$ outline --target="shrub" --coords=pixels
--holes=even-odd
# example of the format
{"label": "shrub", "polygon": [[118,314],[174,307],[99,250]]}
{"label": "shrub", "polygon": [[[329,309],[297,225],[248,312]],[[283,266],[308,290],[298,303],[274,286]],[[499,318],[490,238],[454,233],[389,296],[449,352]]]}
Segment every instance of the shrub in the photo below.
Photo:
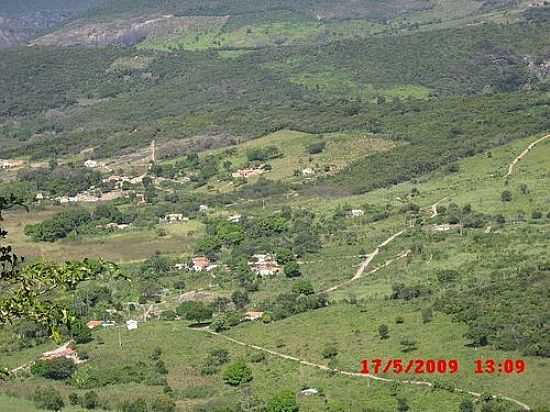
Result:
{"label": "shrub", "polygon": [[267,407],[267,412],[298,412],[299,410],[295,395],[292,391],[284,391],[277,394],[268,402]]}
{"label": "shrub", "polygon": [[506,219],[505,218],[502,214],[498,214],[495,219],[496,223],[499,224],[504,224],[506,223]]}
{"label": "shrub", "polygon": [[40,388],[34,393],[33,398],[34,403],[38,409],[43,409],[51,411],[60,411],[65,405],[60,393],[54,388]]}
{"label": "shrub", "polygon": [[433,312],[431,308],[424,308],[421,313],[422,317],[423,323],[428,323],[432,321],[433,317]]}
{"label": "shrub", "polygon": [[383,324],[381,324],[378,328],[378,333],[381,339],[385,339],[389,337],[389,329],[387,325]]}
{"label": "shrub", "polygon": [[297,262],[295,261],[291,261],[284,266],[284,272],[286,276],[290,278],[297,277],[301,276],[301,271],[299,266]]}
{"label": "shrub", "polygon": [[176,407],[176,405],[174,401],[168,397],[166,396],[163,396],[156,398],[151,404],[150,412],[174,412]]}
{"label": "shrub", "polygon": [[395,319],[395,323],[398,324],[403,324],[404,322],[404,318],[401,316],[397,316]]}
{"label": "shrub", "polygon": [[93,391],[91,391],[85,393],[81,401],[81,406],[86,409],[92,410],[97,408],[99,403],[99,401],[97,393]]}
{"label": "shrub", "polygon": [[141,399],[136,399],[138,400],[130,401],[126,401],[122,404],[121,408],[121,412],[148,412],[147,409],[147,404],[145,400]]}
{"label": "shrub", "polygon": [[48,379],[59,380],[63,380],[69,378],[73,374],[76,369],[76,366],[72,360],[65,358],[58,358],[56,359],[48,360],[42,359],[35,362],[31,367],[31,373],[36,376],[40,376]]}
{"label": "shrub", "polygon": [[322,350],[321,354],[324,359],[330,359],[334,358],[338,355],[338,351],[336,347],[333,345],[328,345]]}
{"label": "shrub", "polygon": [[506,202],[510,202],[512,199],[512,194],[510,191],[506,190],[501,193],[501,201]]}
{"label": "shrub", "polygon": [[253,378],[252,374],[252,370],[242,361],[237,361],[226,368],[223,375],[224,382],[228,384],[233,386],[237,386],[243,383],[250,382]]}
{"label": "shrub", "polygon": [[209,365],[220,366],[230,361],[230,355],[228,351],[224,349],[220,348],[218,348],[210,351],[209,352],[206,360],[206,364]]}
{"label": "shrub", "polygon": [[74,406],[80,404],[80,399],[77,393],[75,392],[71,392],[68,397],[69,401],[70,404]]}
{"label": "shrub", "polygon": [[309,145],[306,150],[308,154],[318,154],[324,151],[326,144],[325,142],[317,142]]}
{"label": "shrub", "polygon": [[532,214],[531,218],[537,220],[542,218],[543,216],[542,212],[538,211],[533,211]]}
{"label": "shrub", "polygon": [[312,283],[308,280],[298,280],[293,284],[292,288],[292,292],[293,292],[300,295],[300,294],[305,295],[313,295],[315,292]]}
{"label": "shrub", "polygon": [[160,317],[161,320],[167,321],[171,321],[175,320],[176,316],[176,314],[174,311],[170,310],[166,310],[166,311],[161,312]]}

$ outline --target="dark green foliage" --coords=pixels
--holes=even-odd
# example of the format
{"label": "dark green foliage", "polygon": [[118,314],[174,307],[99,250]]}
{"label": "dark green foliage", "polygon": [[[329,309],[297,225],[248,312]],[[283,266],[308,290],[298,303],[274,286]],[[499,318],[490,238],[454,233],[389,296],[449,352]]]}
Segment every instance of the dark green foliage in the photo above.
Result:
{"label": "dark green foliage", "polygon": [[399,412],[406,412],[410,410],[407,400],[402,398],[398,398],[397,401],[397,409],[395,409]]}
{"label": "dark green foliage", "polygon": [[64,238],[70,233],[77,230],[82,226],[90,222],[91,220],[91,215],[86,209],[74,208],[61,212],[53,217],[42,222],[42,223],[25,226],[25,234],[30,237],[35,241],[53,241]]}
{"label": "dark green foliage", "polygon": [[285,265],[284,268],[284,272],[287,277],[292,278],[301,276],[301,271],[299,266],[297,262],[295,261],[291,261]]}
{"label": "dark green foliage", "polygon": [[392,292],[389,299],[402,299],[407,301],[424,296],[428,296],[432,294],[431,289],[421,285],[417,286],[407,286],[401,283],[392,285]]}
{"label": "dark green foliage", "polygon": [[313,295],[315,292],[314,288],[312,284],[309,280],[301,279],[295,282],[292,286],[292,292],[297,294],[300,295]]}
{"label": "dark green foliage", "polygon": [[247,153],[247,159],[250,161],[265,161],[280,157],[282,154],[278,147],[274,146],[265,146],[267,147],[251,149]]}
{"label": "dark green foliage", "polygon": [[428,323],[432,321],[433,319],[433,312],[431,306],[430,308],[426,308],[421,310],[422,319],[423,323]]}
{"label": "dark green foliage", "polygon": [[43,191],[53,195],[66,195],[73,196],[80,192],[88,189],[92,186],[101,184],[101,175],[96,171],[83,168],[56,167],[53,171],[45,168],[27,169],[20,171],[17,175],[19,180],[32,184],[36,191]]}
{"label": "dark green foliage", "polygon": [[161,320],[170,321],[171,321],[175,320],[176,316],[177,316],[175,312],[171,310],[166,310],[161,312],[160,317]]}
{"label": "dark green foliage", "polygon": [[198,322],[205,321],[211,318],[213,313],[213,309],[208,305],[202,302],[189,301],[191,302],[185,302],[181,304],[176,308],[176,312],[179,316],[183,316],[187,320]]}
{"label": "dark green foliage", "polygon": [[133,401],[125,401],[121,406],[121,412],[148,412],[148,409],[146,401],[142,399],[137,399]]}
{"label": "dark green foliage", "polygon": [[253,378],[252,374],[252,370],[242,361],[237,361],[227,367],[224,371],[223,376],[224,382],[232,386],[237,386],[243,383],[250,382]]}
{"label": "dark green foliage", "polygon": [[93,339],[91,331],[84,322],[78,321],[71,325],[70,333],[76,344],[82,344],[87,343],[92,341]]}
{"label": "dark green foliage", "polygon": [[459,407],[459,412],[474,412],[474,404],[472,400],[470,399],[463,399],[460,404]]}
{"label": "dark green foliage", "polygon": [[37,389],[33,395],[33,399],[34,403],[38,409],[42,409],[56,412],[61,410],[65,405],[62,396],[55,388],[51,387],[49,388],[41,388]]}
{"label": "dark green foliage", "polygon": [[506,202],[510,202],[512,199],[512,194],[510,191],[506,190],[501,193],[501,201]]}
{"label": "dark green foliage", "polygon": [[389,329],[387,325],[385,324],[381,324],[378,328],[378,333],[381,339],[385,339],[389,337]]}
{"label": "dark green foliage", "polygon": [[176,409],[176,403],[170,398],[166,396],[162,396],[157,398],[151,403],[150,410],[150,412],[174,412]]}
{"label": "dark green foliage", "polygon": [[[450,290],[436,301],[436,309],[452,315],[458,321],[465,322],[469,328],[466,336],[473,344],[482,346],[489,343],[502,350],[518,350],[527,355],[550,357],[550,341],[547,334],[542,330],[545,315],[550,310],[545,292],[548,288],[549,278],[548,264],[541,263],[537,265],[523,267],[519,269],[501,269],[501,276],[492,278],[489,282],[466,291]],[[491,309],[498,306],[498,312]]]}
{"label": "dark green foliage", "polygon": [[267,406],[267,412],[299,412],[299,407],[297,403],[295,394],[291,391],[282,391],[269,400]]}
{"label": "dark green foliage", "polygon": [[76,369],[76,366],[72,360],[62,357],[49,360],[43,359],[34,362],[31,368],[31,373],[34,375],[43,377],[48,379],[59,380],[63,380],[72,376]]}
{"label": "dark green foliage", "polygon": [[417,349],[417,343],[415,338],[406,336],[400,339],[401,351],[405,353],[407,353],[413,351]]}
{"label": "dark green foliage", "polygon": [[280,320],[286,318],[295,314],[304,312],[310,310],[314,310],[322,308],[328,305],[328,297],[323,293],[308,295],[300,295],[296,293],[282,293],[277,296],[271,301],[266,301],[261,304],[262,309],[271,315],[272,320]]}
{"label": "dark green foliage", "polygon": [[326,142],[317,142],[310,145],[306,148],[307,153],[312,154],[317,154],[322,153],[326,146]]}
{"label": "dark green foliage", "polygon": [[98,408],[99,404],[99,399],[97,393],[93,391],[90,391],[85,393],[81,400],[81,406],[86,409],[91,410]]}
{"label": "dark green foliage", "polygon": [[335,358],[338,354],[338,349],[333,345],[328,345],[324,347],[321,353],[321,354],[324,359],[331,359]]}
{"label": "dark green foliage", "polygon": [[69,399],[69,403],[74,406],[80,404],[80,399],[77,393],[75,392],[71,392],[68,397]]}
{"label": "dark green foliage", "polygon": [[243,309],[249,302],[248,292],[244,291],[236,290],[238,291],[233,292],[231,296],[231,300],[235,305],[237,309]]}

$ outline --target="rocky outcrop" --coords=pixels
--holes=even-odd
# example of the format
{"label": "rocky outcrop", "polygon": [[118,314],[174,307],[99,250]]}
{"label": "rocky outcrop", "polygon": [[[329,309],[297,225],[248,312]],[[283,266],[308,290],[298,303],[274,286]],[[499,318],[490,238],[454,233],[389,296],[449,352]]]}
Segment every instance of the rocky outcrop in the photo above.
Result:
{"label": "rocky outcrop", "polygon": [[77,45],[94,47],[111,45],[132,46],[148,38],[155,37],[168,37],[172,34],[198,26],[202,26],[210,24],[223,24],[229,16],[196,16],[150,15],[97,23],[86,23],[76,22],[68,24],[59,30],[36,39],[30,44],[41,46],[56,46],[60,47]]}

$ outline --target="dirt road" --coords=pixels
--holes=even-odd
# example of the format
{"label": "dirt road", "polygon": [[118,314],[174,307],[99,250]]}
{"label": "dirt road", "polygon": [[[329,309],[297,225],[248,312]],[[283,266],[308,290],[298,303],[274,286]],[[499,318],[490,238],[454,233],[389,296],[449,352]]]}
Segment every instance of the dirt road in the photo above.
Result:
{"label": "dirt road", "polygon": [[505,178],[507,178],[512,175],[515,165],[533,149],[536,145],[540,143],[546,139],[550,138],[550,134],[548,134],[533,142],[519,155],[514,159],[510,165],[509,164],[507,175],[506,173]]}
{"label": "dirt road", "polygon": [[334,291],[355,281],[363,277],[366,270],[372,261],[379,253],[381,248],[387,245],[391,242],[396,238],[405,232],[405,230],[404,230],[392,235],[379,245],[377,247],[371,254],[366,255],[366,258],[361,264],[352,278],[323,291],[326,293],[329,293]]}
{"label": "dirt road", "polygon": [[[371,374],[366,374],[358,372],[354,372],[333,368],[288,355],[260,346],[246,343],[222,334],[212,331],[207,328],[201,328],[192,330],[204,332],[224,339],[238,345],[259,351],[267,353],[273,356],[298,363],[307,366],[330,372],[337,373],[344,376],[354,377],[367,379],[389,383],[394,382],[398,382],[401,384],[405,384],[430,387],[434,387],[432,383],[427,381],[411,380],[402,380],[386,378]],[[500,395],[493,395],[494,398],[499,398],[507,400],[517,405],[526,411],[532,410],[527,404],[509,397],[504,396]],[[474,392],[459,388],[454,388],[455,392],[465,393],[477,398],[481,397],[481,393]]]}

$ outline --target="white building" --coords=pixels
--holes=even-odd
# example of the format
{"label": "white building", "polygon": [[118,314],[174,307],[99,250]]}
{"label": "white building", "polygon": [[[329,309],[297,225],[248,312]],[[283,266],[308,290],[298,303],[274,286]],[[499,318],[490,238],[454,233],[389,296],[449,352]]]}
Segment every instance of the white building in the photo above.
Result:
{"label": "white building", "polygon": [[128,331],[129,330],[134,330],[138,328],[138,322],[135,320],[128,320],[126,323]]}
{"label": "white building", "polygon": [[361,209],[354,209],[350,211],[351,217],[360,217],[364,216],[365,212]]}
{"label": "white building", "polygon": [[96,168],[98,165],[97,161],[91,160],[87,160],[86,162],[85,160],[84,166],[87,168]]}
{"label": "white building", "polygon": [[232,223],[239,223],[241,219],[242,216],[240,214],[237,214],[230,216],[227,220]]}
{"label": "white building", "polygon": [[184,218],[183,214],[179,213],[171,213],[173,214],[168,214],[166,215],[162,218],[159,219],[160,223],[171,223],[183,221],[188,220],[187,218]]}
{"label": "white building", "polygon": [[209,209],[207,205],[200,205],[199,207],[199,211],[203,213],[206,213],[208,210]]}

